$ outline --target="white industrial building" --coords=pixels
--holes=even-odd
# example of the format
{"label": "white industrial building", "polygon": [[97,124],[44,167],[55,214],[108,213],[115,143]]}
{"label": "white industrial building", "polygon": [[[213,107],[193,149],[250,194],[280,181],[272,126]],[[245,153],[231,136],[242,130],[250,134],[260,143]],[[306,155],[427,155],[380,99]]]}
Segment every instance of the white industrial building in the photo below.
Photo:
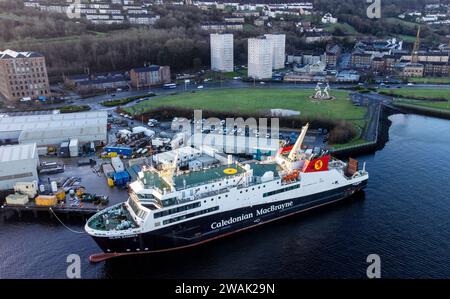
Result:
{"label": "white industrial building", "polygon": [[256,79],[268,79],[272,78],[273,51],[272,41],[264,36],[263,37],[253,38],[248,39],[248,77]]}
{"label": "white industrial building", "polygon": [[272,64],[272,68],[276,70],[277,69],[281,69],[285,67],[285,61],[286,57],[285,52],[286,34],[265,34],[266,38],[272,41],[272,49],[273,55]]}
{"label": "white industrial building", "polygon": [[13,189],[15,183],[20,182],[32,182],[38,180],[37,168],[39,164],[39,160],[37,151],[37,147],[35,143],[29,144],[0,146],[0,190]]}
{"label": "white industrial building", "polygon": [[35,143],[39,146],[43,146],[58,145],[69,139],[78,139],[80,145],[89,142],[106,142],[107,138],[107,111],[94,111],[88,112],[60,114],[27,115],[23,116],[6,116],[0,117],[0,140],[5,141],[24,143]]}
{"label": "white industrial building", "polygon": [[211,69],[215,71],[227,72],[231,72],[234,70],[234,66],[233,59],[234,61],[233,40],[233,34],[210,34],[211,58]]}

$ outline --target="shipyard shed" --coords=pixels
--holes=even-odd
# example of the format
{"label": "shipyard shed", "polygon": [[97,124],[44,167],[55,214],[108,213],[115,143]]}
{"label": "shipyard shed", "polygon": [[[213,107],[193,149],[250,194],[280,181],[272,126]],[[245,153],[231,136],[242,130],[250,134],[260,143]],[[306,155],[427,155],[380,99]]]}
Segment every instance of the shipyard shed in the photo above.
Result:
{"label": "shipyard shed", "polygon": [[39,162],[36,143],[30,144],[12,145],[0,146],[0,190],[13,189],[15,184],[18,182],[30,182],[38,180],[37,166],[38,168]]}
{"label": "shipyard shed", "polygon": [[80,144],[91,142],[101,143],[106,141],[107,137],[107,111],[94,111],[92,112],[86,112],[62,114],[29,115],[23,116],[6,116],[0,117],[0,140],[8,142],[29,143],[35,143],[39,146],[59,145],[64,141],[74,138],[78,140]]}

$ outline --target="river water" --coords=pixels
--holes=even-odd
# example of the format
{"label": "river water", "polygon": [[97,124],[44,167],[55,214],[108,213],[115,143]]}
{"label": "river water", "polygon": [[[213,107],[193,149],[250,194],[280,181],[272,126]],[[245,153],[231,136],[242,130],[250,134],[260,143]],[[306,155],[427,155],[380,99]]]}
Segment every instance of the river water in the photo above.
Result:
{"label": "river water", "polygon": [[[366,259],[369,254],[378,254],[381,259],[381,275],[385,278],[450,278],[450,121],[415,115],[398,114],[390,117],[392,124],[389,131],[389,140],[383,149],[371,155],[358,157],[358,161],[366,161],[366,168],[370,174],[369,184],[365,192],[350,200],[312,212],[287,219],[185,251],[170,254],[127,257],[96,264],[89,264],[87,256],[100,251],[88,235],[70,232],[53,220],[16,219],[0,220],[0,278],[66,278],[67,258],[68,254],[78,254],[82,259],[81,272],[82,278],[144,277],[165,278],[366,278]],[[84,228],[76,222],[69,222],[70,227],[80,231]]]}

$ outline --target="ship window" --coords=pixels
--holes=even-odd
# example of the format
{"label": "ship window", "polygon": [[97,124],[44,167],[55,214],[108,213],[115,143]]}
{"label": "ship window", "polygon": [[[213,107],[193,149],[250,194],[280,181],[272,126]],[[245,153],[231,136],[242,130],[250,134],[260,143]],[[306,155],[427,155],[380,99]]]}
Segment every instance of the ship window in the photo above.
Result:
{"label": "ship window", "polygon": [[165,220],[163,222],[164,225],[180,221],[186,219],[190,218],[214,211],[219,210],[219,206],[216,206],[211,208],[199,211],[194,212],[184,215],[180,216]]}
{"label": "ship window", "polygon": [[271,196],[276,194],[288,191],[299,188],[300,186],[300,184],[295,185],[291,186],[276,190],[269,192],[263,194],[263,197]]}
{"label": "ship window", "polygon": [[162,200],[163,207],[164,206],[168,206],[176,204],[177,202],[176,198],[174,197],[175,198],[170,198]]}
{"label": "ship window", "polygon": [[[154,216],[155,219],[177,213],[183,211],[193,209],[201,206],[201,202],[196,202],[194,203],[182,206],[175,208],[170,209],[155,213]],[[206,201],[205,202],[206,204]]]}

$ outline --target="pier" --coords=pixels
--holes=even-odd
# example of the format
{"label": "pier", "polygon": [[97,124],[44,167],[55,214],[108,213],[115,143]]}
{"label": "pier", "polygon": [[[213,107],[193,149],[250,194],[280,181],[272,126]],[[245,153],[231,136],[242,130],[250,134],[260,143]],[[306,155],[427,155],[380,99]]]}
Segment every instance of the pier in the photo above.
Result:
{"label": "pier", "polygon": [[85,203],[80,206],[75,206],[68,204],[61,204],[53,206],[39,206],[33,203],[29,203],[24,205],[12,205],[6,203],[0,206],[0,211],[5,219],[7,218],[7,212],[11,212],[16,214],[20,219],[24,213],[32,213],[36,219],[40,213],[44,212],[49,214],[52,219],[55,214],[66,215],[66,218],[70,218],[70,216],[79,216],[84,219],[102,210],[108,206],[95,205],[89,203]]}

